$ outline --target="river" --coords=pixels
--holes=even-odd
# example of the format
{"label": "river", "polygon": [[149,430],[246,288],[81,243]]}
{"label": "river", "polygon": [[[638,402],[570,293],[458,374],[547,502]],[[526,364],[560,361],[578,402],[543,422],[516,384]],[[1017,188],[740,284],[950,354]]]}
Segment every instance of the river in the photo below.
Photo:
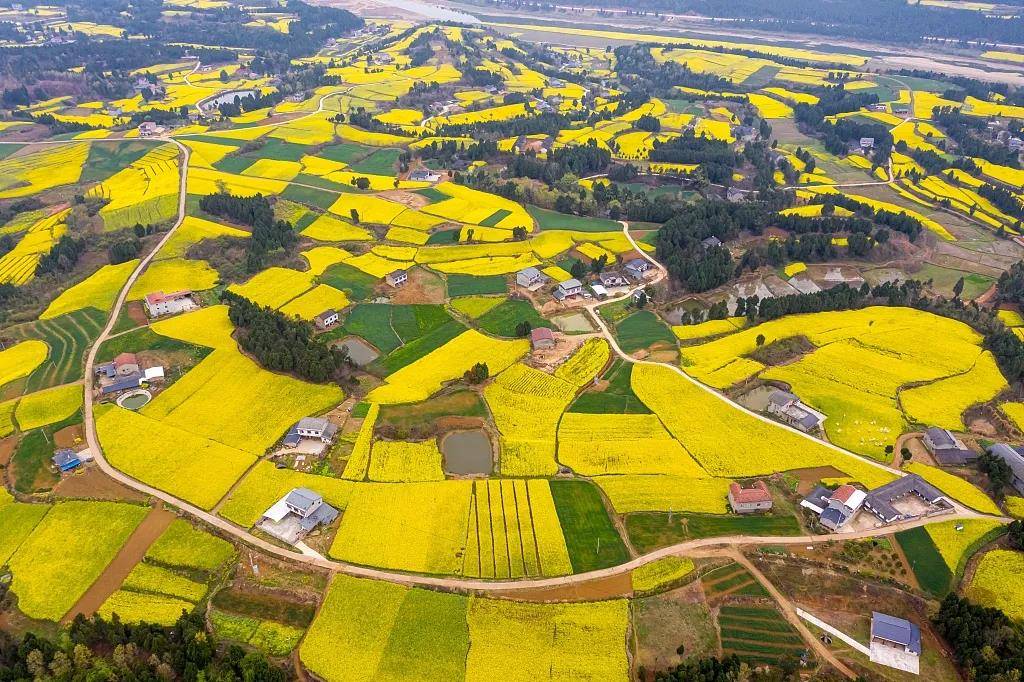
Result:
{"label": "river", "polygon": [[458,22],[469,24],[481,24],[480,20],[474,16],[466,13],[449,9],[418,0],[375,0],[381,4],[404,10],[433,20]]}

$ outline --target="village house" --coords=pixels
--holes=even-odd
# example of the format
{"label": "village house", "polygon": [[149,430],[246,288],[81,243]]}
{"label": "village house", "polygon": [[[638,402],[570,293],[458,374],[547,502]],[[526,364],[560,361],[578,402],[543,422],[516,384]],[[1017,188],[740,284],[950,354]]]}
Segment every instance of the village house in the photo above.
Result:
{"label": "village house", "polygon": [[723,242],[717,237],[712,235],[706,238],[701,241],[701,245],[704,250],[708,250],[712,248],[723,246]]}
{"label": "village house", "polygon": [[68,472],[73,470],[82,464],[81,458],[72,449],[63,448],[55,451],[54,455],[52,456],[51,461],[56,468],[62,473]]}
{"label": "village house", "polygon": [[314,440],[319,440],[323,443],[328,444],[333,442],[337,433],[338,429],[337,425],[323,418],[304,417],[292,428],[299,437]]}
{"label": "village house", "polygon": [[531,348],[535,351],[550,349],[555,346],[555,341],[551,328],[539,327],[531,330],[530,335]]}
{"label": "village house", "polygon": [[599,276],[602,285],[607,288],[628,287],[629,281],[621,272],[614,270],[607,270],[601,272]]}
{"label": "village house", "polygon": [[285,495],[266,511],[258,524],[259,528],[272,536],[289,544],[295,544],[318,526],[328,525],[338,518],[339,514],[338,510],[324,502],[321,495],[307,488],[295,488]]}
{"label": "village house", "polygon": [[134,353],[124,352],[116,356],[113,361],[95,366],[95,375],[105,378],[123,377],[140,373],[140,365],[137,357]]}
{"label": "village house", "polygon": [[409,173],[408,178],[409,181],[424,182],[437,182],[441,177],[441,173],[430,169],[420,168]]}
{"label": "village house", "polygon": [[518,286],[528,289],[532,291],[539,288],[548,282],[550,278],[535,267],[528,267],[516,273],[516,282]]}
{"label": "village house", "polygon": [[338,323],[340,318],[339,313],[333,309],[328,309],[314,317],[314,323],[317,328],[322,331],[327,329]]}
{"label": "village house", "polygon": [[608,291],[603,285],[594,283],[589,286],[594,295],[598,300],[605,300],[608,296]]}
{"label": "village house", "polygon": [[371,58],[371,63],[379,65],[385,65],[390,64],[394,61],[394,57],[390,53],[384,52],[378,52],[373,54]]}
{"label": "village house", "polygon": [[1004,443],[997,443],[990,448],[989,452],[993,455],[1003,460],[1011,469],[1013,476],[1011,484],[1021,495],[1024,495],[1024,447],[1014,446]]}
{"label": "village house", "polygon": [[919,674],[920,656],[922,652],[921,630],[918,626],[906,620],[878,612],[873,612],[870,633],[870,661],[915,674]]}
{"label": "village house", "polygon": [[744,488],[734,482],[730,484],[728,498],[730,506],[734,513],[741,514],[757,513],[771,510],[773,505],[772,497],[764,481],[758,480],[750,488]]}
{"label": "village house", "polygon": [[627,263],[624,267],[625,274],[631,279],[635,281],[642,281],[646,276],[651,267],[651,263],[642,258],[635,258]]}
{"label": "village house", "polygon": [[403,269],[399,269],[391,272],[386,275],[385,279],[388,285],[395,288],[401,287],[408,282],[408,275],[407,271]]}
{"label": "village house", "polygon": [[873,490],[868,493],[864,501],[864,509],[870,512],[882,523],[887,524],[936,513],[942,513],[955,510],[944,494],[917,474],[909,474]]}
{"label": "village house", "polygon": [[142,123],[138,127],[138,132],[140,137],[149,137],[162,134],[167,130],[162,126],[160,126],[153,122],[147,121]]}
{"label": "village house", "polygon": [[583,285],[578,279],[572,278],[559,283],[553,292],[553,295],[556,300],[561,301],[581,294],[583,290]]}
{"label": "village house", "polygon": [[191,290],[182,290],[166,294],[160,291],[147,294],[144,300],[144,304],[148,316],[153,318],[185,312],[195,309],[198,305]]}
{"label": "village house", "polygon": [[776,390],[769,395],[766,411],[786,423],[806,433],[811,433],[817,431],[825,420],[825,415],[807,406],[794,394],[786,391]]}
{"label": "village house", "polygon": [[537,154],[545,154],[550,150],[551,142],[551,137],[535,138],[525,135],[521,135],[516,141],[514,145],[515,151],[522,154],[530,153]]}
{"label": "village house", "polygon": [[847,484],[841,486],[834,491],[822,486],[817,487],[799,504],[819,515],[819,519],[822,525],[832,531],[838,531],[850,521],[863,504],[867,494]]}
{"label": "village house", "polygon": [[875,139],[872,137],[862,137],[859,141],[859,145],[862,150],[868,150],[873,148],[875,144]]}
{"label": "village house", "polygon": [[976,459],[980,454],[971,450],[949,430],[936,427],[928,427],[921,441],[927,450],[935,459],[938,464],[945,466],[960,466]]}

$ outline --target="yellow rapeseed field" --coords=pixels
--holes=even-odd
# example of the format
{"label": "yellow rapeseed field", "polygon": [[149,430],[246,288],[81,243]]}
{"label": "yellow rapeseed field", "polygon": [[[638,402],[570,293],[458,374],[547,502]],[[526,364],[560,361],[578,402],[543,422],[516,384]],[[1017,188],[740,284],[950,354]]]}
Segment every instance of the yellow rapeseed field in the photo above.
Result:
{"label": "yellow rapeseed field", "polygon": [[604,368],[610,356],[610,347],[605,339],[597,338],[592,338],[583,343],[569,359],[556,369],[555,376],[567,382],[575,387],[582,387],[592,382]]}
{"label": "yellow rapeseed field", "polygon": [[558,427],[558,461],[583,475],[620,474],[668,474],[691,478],[708,477],[706,473],[668,432],[656,415],[632,414],[599,414],[565,413]]}
{"label": "yellow rapeseed field", "polygon": [[671,584],[692,573],[695,567],[692,560],[684,557],[668,556],[646,564],[632,571],[631,578],[633,590],[640,593],[654,591],[663,586]]}
{"label": "yellow rapeseed field", "polygon": [[153,261],[135,282],[129,292],[127,300],[140,300],[150,293],[161,291],[166,293],[183,290],[200,291],[213,288],[219,280],[219,274],[205,260],[176,259]]}
{"label": "yellow rapeseed field", "polygon": [[466,682],[486,682],[494,679],[494,672],[501,669],[503,681],[512,682],[534,682],[539,679],[564,680],[628,680],[629,674],[626,647],[629,618],[627,601],[623,599],[577,603],[537,603],[475,598],[471,599],[468,616],[470,647],[466,663]]}
{"label": "yellow rapeseed field", "polygon": [[369,473],[369,480],[381,482],[441,481],[445,478],[442,468],[442,457],[435,440],[419,442],[378,441],[372,445]]}
{"label": "yellow rapeseed field", "polygon": [[443,346],[388,376],[385,384],[371,391],[366,399],[382,404],[417,402],[426,399],[442,388],[445,382],[458,379],[478,361],[487,364],[492,375],[502,371],[528,352],[528,342],[524,340],[507,341],[488,337],[474,330],[467,330]]}
{"label": "yellow rapeseed field", "polygon": [[362,480],[366,477],[370,460],[374,427],[381,407],[375,403],[370,405],[356,438],[342,477],[349,480]]}
{"label": "yellow rapeseed field", "polygon": [[363,565],[424,573],[457,574],[461,571],[473,482],[469,481],[439,481],[404,483],[357,483],[330,551],[330,557]]}
{"label": "yellow rapeseed field", "polygon": [[955,575],[959,575],[969,556],[968,552],[978,549],[978,544],[984,542],[995,530],[1004,527],[1001,522],[988,519],[961,519],[930,524],[925,527],[935,546],[950,570]]}
{"label": "yellow rapeseed field", "polygon": [[288,302],[280,308],[280,312],[288,317],[297,316],[310,322],[317,315],[329,309],[340,311],[349,305],[349,301],[345,293],[325,284],[315,286],[309,291]]}
{"label": "yellow rapeseed field", "polygon": [[691,478],[680,476],[611,475],[607,476],[597,476],[593,479],[608,497],[617,514],[646,511],[663,511],[723,514],[728,512],[727,495],[731,480],[716,478]]}
{"label": "yellow rapeseed field", "polygon": [[[113,466],[133,477],[205,509],[211,509],[256,459],[254,455],[131,411],[114,406],[98,406],[96,424],[100,442],[108,459]],[[138,447],[138,442],[147,442],[145,450]]]}
{"label": "yellow rapeseed field", "polygon": [[967,598],[982,605],[999,609],[1012,619],[1018,621],[1024,620],[1024,583],[1019,579],[1024,572],[1024,552],[998,549],[988,552],[982,558],[966,591]]}
{"label": "yellow rapeseed field", "polygon": [[0,387],[14,380],[31,374],[47,357],[49,353],[49,348],[46,343],[34,339],[21,342],[0,351]]}
{"label": "yellow rapeseed field", "polygon": [[1008,386],[991,353],[985,351],[978,356],[974,366],[966,372],[923,386],[906,390],[900,393],[900,401],[907,414],[914,420],[923,424],[956,430],[964,429],[963,412],[973,405],[991,400]]}
{"label": "yellow rapeseed field", "polygon": [[853,456],[846,455],[812,439],[806,438],[742,412],[724,400],[697,387],[667,367],[639,364],[633,368],[632,387],[637,396],[659,416],[668,429],[707,472],[715,476],[730,477],[750,476],[793,469],[831,465],[856,479],[871,489],[894,479],[894,475]]}
{"label": "yellow rapeseed field", "polygon": [[84,391],[82,386],[78,384],[68,384],[23,396],[18,403],[15,413],[15,418],[21,431],[26,431],[50,424],[58,422],[71,416],[82,406]]}

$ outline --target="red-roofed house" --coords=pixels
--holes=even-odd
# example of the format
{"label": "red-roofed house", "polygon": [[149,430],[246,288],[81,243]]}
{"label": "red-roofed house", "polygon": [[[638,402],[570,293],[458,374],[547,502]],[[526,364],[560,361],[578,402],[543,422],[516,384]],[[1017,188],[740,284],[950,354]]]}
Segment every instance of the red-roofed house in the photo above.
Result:
{"label": "red-roofed house", "polygon": [[742,514],[763,512],[772,509],[772,497],[764,481],[758,480],[750,488],[743,488],[737,483],[731,483],[728,495],[730,506],[735,513]]}
{"label": "red-roofed house", "polygon": [[543,327],[539,327],[532,330],[530,334],[531,346],[533,350],[549,349],[555,347],[555,340],[551,329]]}
{"label": "red-roofed house", "polygon": [[134,353],[124,352],[115,357],[113,364],[115,372],[118,376],[126,376],[137,373],[141,370],[137,357]]}
{"label": "red-roofed house", "polygon": [[144,301],[147,313],[152,318],[189,311],[197,307],[192,291],[187,290],[165,294],[161,291],[154,292],[147,295]]}

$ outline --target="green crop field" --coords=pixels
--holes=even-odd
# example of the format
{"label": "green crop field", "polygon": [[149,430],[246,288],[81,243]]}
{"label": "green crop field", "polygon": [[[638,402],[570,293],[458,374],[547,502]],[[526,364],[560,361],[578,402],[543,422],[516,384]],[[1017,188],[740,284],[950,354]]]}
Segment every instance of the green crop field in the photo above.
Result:
{"label": "green crop field", "polygon": [[616,221],[600,218],[584,217],[565,214],[531,205],[527,205],[527,211],[537,222],[541,229],[551,229],[570,230],[588,232],[618,232],[622,230],[621,224]]}
{"label": "green crop field", "polygon": [[105,321],[105,314],[91,307],[47,320],[41,320],[17,326],[10,330],[11,337],[22,339],[40,339],[49,346],[49,357],[29,376],[25,391],[31,392],[80,380],[84,367],[84,355],[87,347],[97,336]]}
{"label": "green crop field", "polygon": [[[337,199],[337,191],[330,191],[334,187],[318,188],[319,184],[334,185],[326,181],[321,182],[319,178],[310,175],[307,183],[307,176],[300,175],[295,178],[295,183],[289,184],[281,196],[286,199],[325,210],[335,203]],[[311,187],[305,185],[316,185]]]}
{"label": "green crop field", "polygon": [[90,146],[88,159],[83,167],[81,182],[99,182],[107,178],[138,160],[155,147],[154,143],[135,140],[116,142],[94,142]]}
{"label": "green crop field", "polygon": [[659,342],[675,345],[676,341],[671,331],[656,314],[648,310],[640,310],[629,315],[615,325],[616,337],[622,350],[629,353],[648,347]]}
{"label": "green crop field", "polygon": [[686,540],[699,538],[742,535],[759,536],[788,536],[799,535],[802,531],[796,516],[784,514],[738,516],[726,515],[704,515],[670,514],[659,512],[643,512],[626,515],[625,526],[631,542],[638,551],[650,551]]}
{"label": "green crop field", "polygon": [[491,334],[510,338],[518,336],[517,331],[518,326],[524,322],[528,322],[531,328],[550,326],[548,322],[538,313],[529,301],[519,300],[507,300],[480,316],[475,322],[480,329]]}
{"label": "green crop field", "polygon": [[377,175],[393,175],[401,150],[388,148],[376,150],[364,157],[349,164],[352,170],[356,172]]}
{"label": "green crop field", "polygon": [[421,358],[455,338],[466,329],[461,323],[453,319],[449,320],[432,330],[404,345],[387,356],[376,361],[389,374]]}
{"label": "green crop field", "polygon": [[448,295],[451,299],[464,296],[475,295],[503,294],[507,292],[507,283],[504,276],[477,276],[457,274],[450,274],[446,276]]}
{"label": "green crop field", "polygon": [[629,555],[626,547],[610,519],[597,487],[586,481],[551,481],[550,485],[558,516],[561,523],[574,573],[579,573],[615,565],[628,561]]}
{"label": "green crop field", "polygon": [[754,664],[769,662],[777,663],[779,659],[789,656],[798,657],[807,649],[806,644],[798,633],[779,613],[775,608],[738,607],[726,605],[720,608],[719,621],[723,653],[727,655],[734,654]]}
{"label": "green crop field", "polygon": [[333,287],[346,293],[351,300],[356,301],[365,300],[371,296],[375,287],[379,280],[373,276],[344,263],[338,263],[328,268],[319,278],[319,282]]}
{"label": "green crop field", "polygon": [[498,224],[503,219],[512,214],[508,209],[499,209],[489,216],[480,222],[481,225],[486,226],[490,226],[492,227]]}
{"label": "green crop field", "polygon": [[616,358],[601,378],[608,383],[604,390],[591,389],[581,394],[568,408],[568,412],[598,414],[649,414],[650,410],[637,398],[631,387],[632,364]]}
{"label": "green crop field", "polygon": [[953,575],[949,568],[936,548],[930,536],[924,527],[918,527],[896,533],[895,537],[908,561],[921,587],[937,597],[942,597],[950,591]]}

